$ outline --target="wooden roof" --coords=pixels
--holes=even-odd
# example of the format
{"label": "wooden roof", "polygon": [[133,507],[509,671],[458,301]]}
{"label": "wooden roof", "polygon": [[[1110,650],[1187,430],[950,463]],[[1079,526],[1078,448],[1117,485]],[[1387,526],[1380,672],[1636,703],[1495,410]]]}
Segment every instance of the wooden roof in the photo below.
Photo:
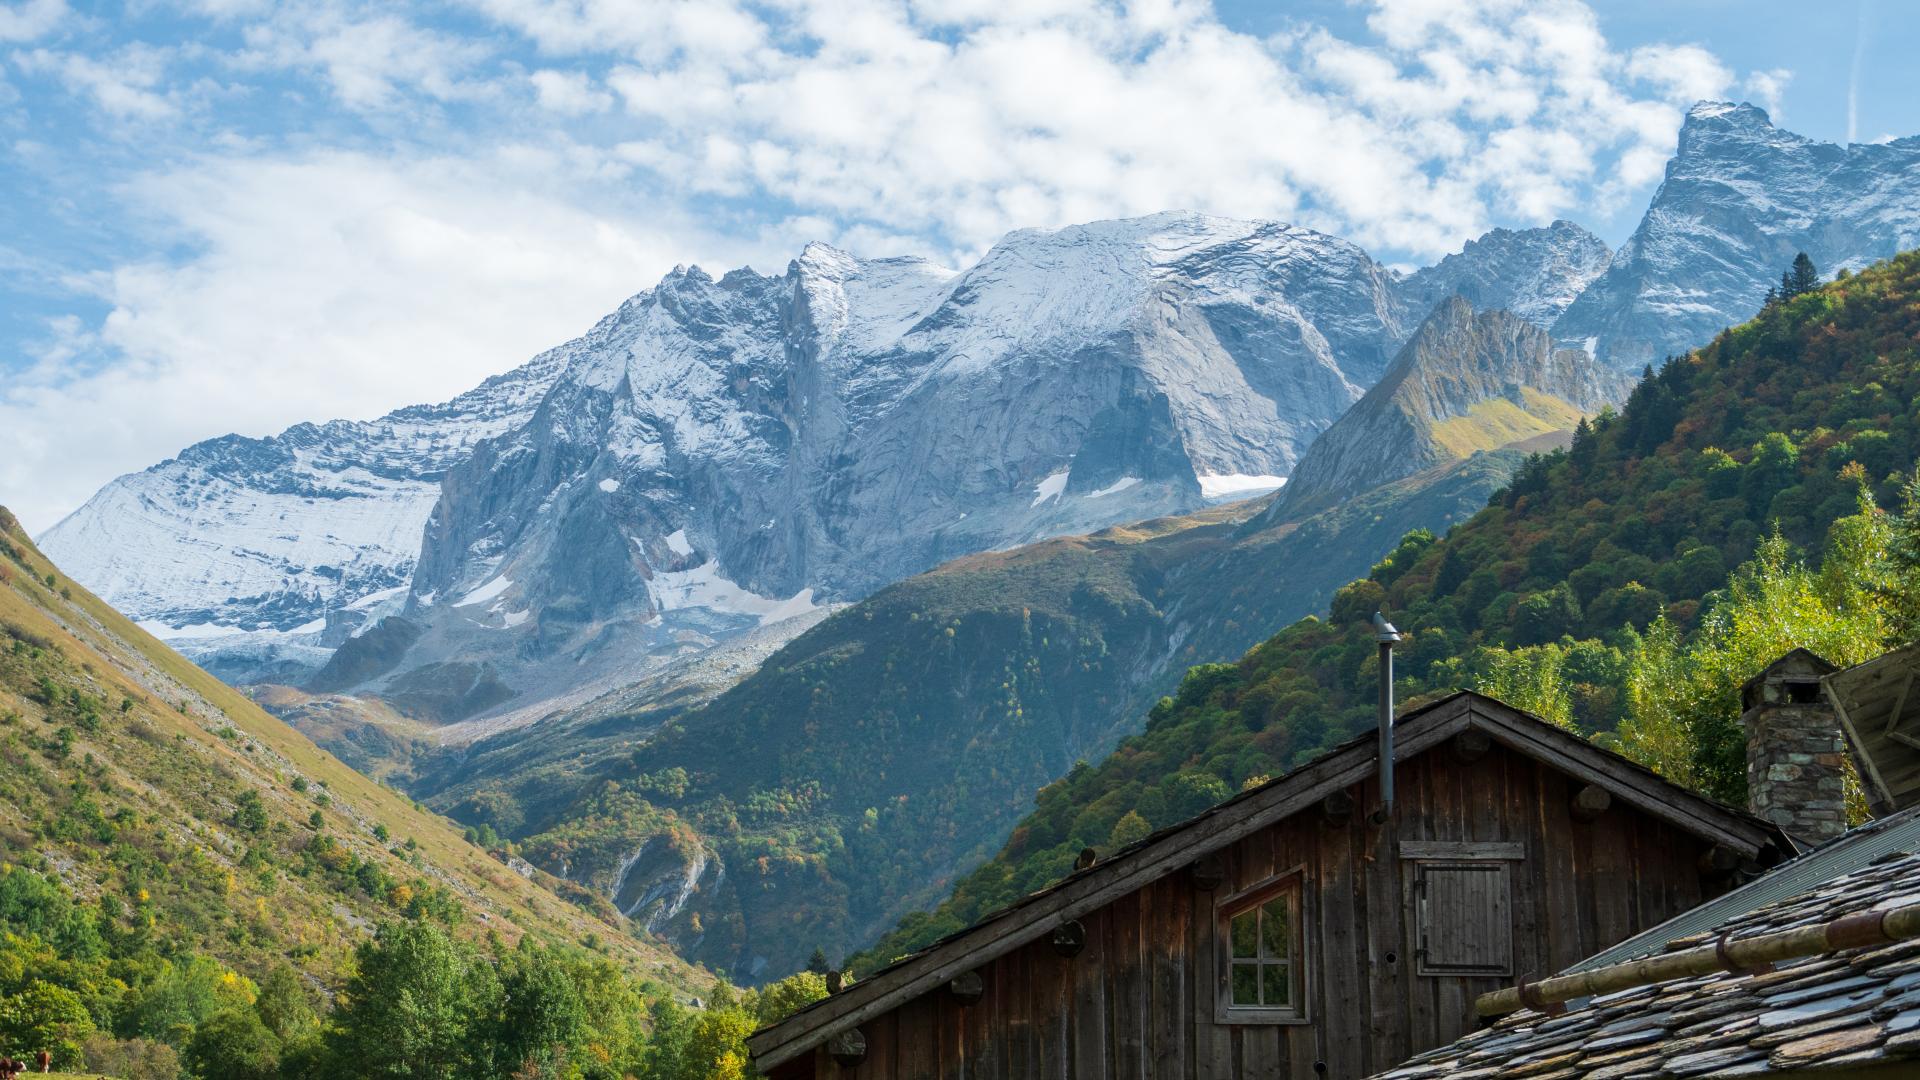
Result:
{"label": "wooden roof", "polygon": [[1865,771],[1865,778],[1876,812],[1885,813],[1920,805],[1920,686],[1916,686],[1916,675],[1920,675],[1920,643],[1914,643],[1855,666],[1826,676],[1822,681]]}
{"label": "wooden roof", "polygon": [[[1265,784],[1235,796],[1186,821],[1161,830],[913,954],[749,1037],[747,1045],[758,1068],[764,1072],[803,1054],[833,1037],[1048,933],[1062,923],[1081,916],[1293,814],[1373,774],[1377,766],[1377,734],[1370,731]],[[1754,858],[1770,847],[1784,853],[1793,850],[1778,827],[1669,783],[1643,767],[1534,716],[1478,693],[1460,692],[1399,716],[1395,725],[1395,761],[1408,760],[1470,728],[1486,732],[1496,742],[1587,783],[1600,785],[1622,802],[1693,835]]]}
{"label": "wooden roof", "polygon": [[[1631,1077],[1758,1077],[1769,1080],[1816,1075],[1896,1080],[1920,1075],[1920,939],[1829,952],[1781,962],[1771,973],[1720,972],[1629,989],[1573,1004],[1559,1017],[1527,1009],[1382,1074],[1375,1080],[1477,1080],[1511,1076],[1583,1077],[1592,1080]],[[1825,881],[1797,895],[1736,915],[1698,934],[1669,943],[1674,949],[1709,944],[1722,935],[1738,939],[1920,901],[1920,855],[1894,852],[1869,865]]]}

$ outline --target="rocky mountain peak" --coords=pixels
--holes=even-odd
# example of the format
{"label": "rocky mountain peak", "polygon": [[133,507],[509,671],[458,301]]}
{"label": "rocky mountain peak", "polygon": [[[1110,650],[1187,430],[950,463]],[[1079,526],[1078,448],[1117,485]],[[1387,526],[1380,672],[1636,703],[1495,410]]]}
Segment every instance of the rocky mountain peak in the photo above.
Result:
{"label": "rocky mountain peak", "polygon": [[1598,365],[1579,350],[1556,349],[1547,331],[1507,311],[1478,311],[1462,296],[1442,300],[1415,332],[1386,375],[1311,447],[1282,496],[1261,520],[1262,527],[1325,508],[1358,491],[1481,451],[1519,444],[1544,444],[1570,433],[1580,417],[1625,397],[1631,381]]}
{"label": "rocky mountain peak", "polygon": [[1717,331],[1750,318],[1798,252],[1806,251],[1825,276],[1842,267],[1856,269],[1920,244],[1920,140],[1841,146],[1812,139],[1775,127],[1765,112],[1749,104],[1702,102],[1690,111],[1679,137],[1679,148],[1639,227],[1597,278],[1553,325],[1554,336],[1620,370],[1633,371],[1711,340]]}
{"label": "rocky mountain peak", "polygon": [[[1826,274],[1920,245],[1920,140],[1840,148],[1781,131],[1752,106],[1703,102],[1680,133],[1681,149],[1636,234],[1615,253],[1572,222],[1490,232],[1434,266],[1401,276],[1347,241],[1298,226],[1182,212],[1011,233],[974,265],[954,271],[917,259],[862,259],[826,244],[807,245],[779,275],[680,266],[571,342],[444,404],[406,407],[374,422],[299,425],[274,438],[217,438],[111,484],[43,539],[76,576],[215,665],[214,652],[252,655],[232,679],[318,666],[344,637],[402,612],[422,629],[408,665],[471,652],[516,691],[538,695],[540,680],[628,669],[829,600],[849,598],[959,555],[1201,507],[1206,501],[1273,489],[1293,475],[1298,497],[1340,490],[1339,436],[1301,462],[1315,438],[1375,386],[1342,431],[1395,423],[1412,431],[1394,467],[1479,448],[1585,409],[1591,376],[1560,363],[1521,329],[1551,325],[1554,338],[1626,372],[1700,344],[1750,314],[1797,250],[1806,250]],[[1507,379],[1499,365],[1525,356],[1527,376]],[[1432,311],[1412,354],[1401,348]]]}
{"label": "rocky mountain peak", "polygon": [[1572,222],[1558,219],[1546,227],[1520,230],[1496,228],[1434,265],[1408,276],[1404,289],[1415,311],[1422,314],[1448,297],[1459,295],[1478,308],[1506,310],[1538,326],[1549,327],[1606,268],[1612,253],[1598,237]]}

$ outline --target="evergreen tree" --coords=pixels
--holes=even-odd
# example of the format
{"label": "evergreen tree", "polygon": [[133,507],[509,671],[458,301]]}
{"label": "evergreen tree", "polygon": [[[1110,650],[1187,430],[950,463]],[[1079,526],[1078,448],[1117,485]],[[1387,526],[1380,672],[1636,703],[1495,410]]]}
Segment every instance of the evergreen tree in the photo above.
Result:
{"label": "evergreen tree", "polygon": [[1582,416],[1575,428],[1569,454],[1577,473],[1583,476],[1593,464],[1597,451],[1594,429],[1586,417]]}
{"label": "evergreen tree", "polygon": [[825,975],[832,969],[829,961],[823,949],[816,946],[808,961],[806,970],[815,974]]}
{"label": "evergreen tree", "polygon": [[1815,290],[1820,285],[1820,277],[1814,264],[1805,252],[1799,252],[1793,261],[1788,280],[1793,288],[1790,294],[1795,296]]}

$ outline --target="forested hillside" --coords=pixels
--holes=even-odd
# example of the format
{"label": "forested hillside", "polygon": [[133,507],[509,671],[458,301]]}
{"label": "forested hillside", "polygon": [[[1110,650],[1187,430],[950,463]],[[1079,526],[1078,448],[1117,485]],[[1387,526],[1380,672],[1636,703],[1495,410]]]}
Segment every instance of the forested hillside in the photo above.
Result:
{"label": "forested hillside", "polygon": [[1532,458],[1484,510],[1440,538],[1412,532],[1364,578],[1339,591],[1326,618],[1308,618],[1281,631],[1234,663],[1199,666],[1110,757],[1047,786],[1001,852],[963,881],[935,913],[912,916],[863,959],[877,964],[919,946],[1064,874],[1082,846],[1108,851],[1303,761],[1372,724],[1377,660],[1367,617],[1384,609],[1408,637],[1397,655],[1403,702],[1472,684],[1607,742],[1671,776],[1733,803],[1745,799],[1734,695],[1739,680],[1790,646],[1804,643],[1839,663],[1861,659],[1913,633],[1920,527],[1910,483],[1920,439],[1920,254],[1912,253],[1804,293],[1794,281],[1752,321],[1646,375],[1623,410],[1582,425],[1571,447]]}

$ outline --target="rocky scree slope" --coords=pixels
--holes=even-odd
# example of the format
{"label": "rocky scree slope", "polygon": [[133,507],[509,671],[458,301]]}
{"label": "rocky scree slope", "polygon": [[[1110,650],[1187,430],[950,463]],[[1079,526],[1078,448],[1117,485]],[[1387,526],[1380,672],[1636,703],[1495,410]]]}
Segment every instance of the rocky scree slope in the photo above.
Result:
{"label": "rocky scree slope", "polygon": [[[875,933],[992,849],[1039,787],[1110,747],[1190,663],[1236,655],[1289,619],[1316,608],[1412,527],[1440,527],[1479,508],[1526,455],[1505,442],[1568,434],[1576,420],[1626,390],[1624,381],[1577,352],[1555,354],[1546,332],[1501,312],[1478,314],[1458,299],[1442,305],[1423,325],[1381,382],[1403,390],[1367,396],[1359,422],[1409,431],[1402,456],[1374,462],[1383,482],[1341,508],[1247,524],[1260,505],[1243,504],[959,559],[880,591],[794,640],[712,705],[562,717],[433,762],[414,785],[431,804],[517,837],[535,863],[594,887],[694,956],[738,974],[775,977],[803,962],[814,945],[846,950]],[[1444,424],[1494,404],[1504,419],[1425,445]],[[1325,437],[1302,460],[1304,474],[1324,451]]]}

